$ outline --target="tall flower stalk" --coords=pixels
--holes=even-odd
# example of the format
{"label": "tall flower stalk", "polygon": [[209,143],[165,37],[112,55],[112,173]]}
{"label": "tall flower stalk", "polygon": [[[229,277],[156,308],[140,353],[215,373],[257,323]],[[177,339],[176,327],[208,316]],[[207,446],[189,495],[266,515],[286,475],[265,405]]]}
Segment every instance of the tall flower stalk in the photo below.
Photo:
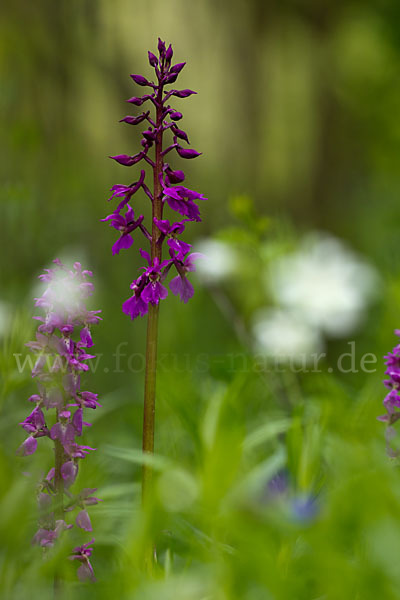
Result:
{"label": "tall flower stalk", "polygon": [[[87,532],[93,531],[87,507],[100,501],[93,494],[95,489],[85,488],[78,492],[71,489],[78,475],[80,461],[95,449],[79,443],[84,426],[91,426],[84,419],[84,410],[95,409],[99,406],[96,393],[81,390],[81,374],[89,369],[87,361],[95,357],[86,351],[94,345],[89,328],[100,320],[99,311],[86,310],[86,299],[93,293],[93,284],[88,280],[92,275],[91,271],[83,270],[80,263],[75,263],[72,270],[67,269],[59,260],[54,260],[55,268],[46,270],[39,278],[47,285],[43,295],[36,299],[35,306],[44,310],[44,316],[33,317],[40,323],[36,333],[36,340],[26,344],[36,354],[36,361],[31,374],[37,381],[38,392],[28,399],[35,407],[21,425],[28,435],[18,450],[19,455],[28,456],[36,452],[39,438],[49,438],[53,445],[54,463],[45,477],[39,482],[37,492],[39,508],[39,528],[33,539],[33,543],[38,545],[46,551],[53,546],[63,531],[72,528],[74,524],[67,524],[67,515],[76,509],[75,525]],[[79,561],[78,576],[81,580],[94,580],[94,573],[89,559],[92,552],[91,541],[74,549],[69,559]],[[56,574],[55,591],[60,587],[60,579]]]}
{"label": "tall flower stalk", "polygon": [[[176,81],[185,63],[172,64],[173,51],[171,45],[167,48],[164,42],[158,39],[158,56],[148,51],[149,64],[155,70],[155,82],[141,75],[130,75],[134,82],[141,87],[150,88],[150,93],[132,97],[126,102],[139,107],[146,103],[152,105],[154,111],[146,110],[136,116],[126,116],[120,121],[133,125],[145,125],[141,142],[141,150],[134,155],[118,155],[110,157],[120,164],[129,167],[144,161],[150,166],[152,173],[152,191],[146,184],[146,171],[142,169],[137,180],[129,185],[113,185],[111,199],[122,198],[114,212],[103,219],[120,232],[120,236],[114,244],[112,250],[113,254],[118,254],[120,250],[130,248],[133,242],[132,233],[136,230],[140,231],[149,245],[150,253],[140,248],[141,257],[146,261],[142,274],[131,283],[132,296],[123,303],[123,312],[133,319],[148,314],[147,332],[143,432],[143,453],[154,452],[155,405],[159,303],[169,295],[164,283],[171,268],[176,269],[176,275],[169,283],[170,290],[185,303],[193,296],[194,289],[187,277],[188,273],[195,270],[194,261],[202,255],[190,252],[192,246],[179,238],[188,222],[201,221],[197,200],[206,200],[203,195],[181,185],[185,178],[183,170],[174,170],[165,159],[174,150],[181,159],[195,159],[200,153],[181,144],[189,144],[188,134],[177,125],[184,115],[170,105],[170,100],[186,98],[196,93],[189,89],[164,89]],[[141,189],[152,204],[152,220],[150,228],[145,227],[143,214],[137,217],[129,203],[131,198]],[[152,472],[150,467],[144,464],[142,478],[142,499],[145,506],[148,502],[151,488]],[[180,214],[180,219],[174,222],[164,218],[164,211],[167,207],[171,212]],[[172,142],[164,147],[164,136],[167,132],[172,135]],[[166,240],[168,257],[163,260],[163,248]]]}

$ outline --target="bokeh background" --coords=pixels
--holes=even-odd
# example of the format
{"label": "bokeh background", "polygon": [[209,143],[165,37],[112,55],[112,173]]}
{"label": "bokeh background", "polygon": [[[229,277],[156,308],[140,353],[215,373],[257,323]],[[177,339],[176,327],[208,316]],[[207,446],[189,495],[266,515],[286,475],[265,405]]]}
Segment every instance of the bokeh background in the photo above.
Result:
{"label": "bokeh background", "polygon": [[[383,424],[375,420],[382,412],[384,355],[397,342],[392,330],[400,326],[400,203],[400,4],[395,0],[291,0],[147,1],[120,0],[13,0],[0,7],[0,124],[2,147],[0,166],[0,430],[0,595],[5,600],[52,597],[51,576],[57,560],[65,562],[65,598],[268,600],[400,598],[400,477],[397,460],[386,455]],[[106,158],[110,155],[136,153],[140,133],[117,120],[132,112],[124,101],[136,92],[129,73],[149,74],[147,49],[155,50],[157,35],[173,44],[176,62],[188,61],[179,81],[199,94],[176,102],[193,145],[204,155],[185,164],[187,186],[210,198],[201,205],[203,222],[188,227],[188,239],[208,256],[194,279],[196,295],[186,306],[171,294],[161,308],[156,451],[157,486],[154,506],[147,516],[140,512],[141,433],[145,320],[131,323],[120,309],[140,265],[137,255],[139,241],[115,258],[110,253],[115,234],[99,220],[111,211],[107,200],[112,184],[131,182],[133,172]],[[99,582],[91,586],[75,583],[74,567],[65,559],[75,534],[44,562],[39,549],[29,544],[36,528],[35,481],[51,462],[50,444],[25,460],[14,455],[24,436],[19,424],[29,409],[26,399],[36,390],[28,369],[19,369],[14,353],[26,356],[25,343],[34,336],[33,297],[37,295],[37,275],[57,257],[70,263],[78,260],[94,272],[93,308],[102,308],[104,320],[93,334],[99,359],[84,383],[100,394],[103,405],[85,439],[99,449],[83,466],[78,485],[97,486],[104,502],[92,510],[97,550],[93,562]],[[157,540],[158,566],[152,578],[142,571],[141,555],[149,537]],[[146,197],[136,198],[138,209],[148,210]],[[325,353],[314,369],[310,354]]]}

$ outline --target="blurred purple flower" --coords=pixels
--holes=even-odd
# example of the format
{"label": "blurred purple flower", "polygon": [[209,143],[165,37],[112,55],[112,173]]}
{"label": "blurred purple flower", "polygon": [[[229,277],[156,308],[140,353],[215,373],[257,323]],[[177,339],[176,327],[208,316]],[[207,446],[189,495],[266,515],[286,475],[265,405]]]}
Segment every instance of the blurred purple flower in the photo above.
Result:
{"label": "blurred purple flower", "polygon": [[[384,398],[383,403],[386,410],[386,414],[378,416],[377,419],[390,425],[394,424],[400,417],[400,411],[395,409],[400,409],[400,344],[398,344],[384,357],[387,368],[385,373],[389,378],[382,383],[391,391]],[[395,330],[395,335],[400,336],[400,330]]]}
{"label": "blurred purple flower", "polygon": [[[73,527],[62,519],[54,520],[60,509],[61,497],[65,494],[68,500],[63,509],[64,514],[76,507],[70,500],[75,496],[69,491],[78,476],[78,463],[94,448],[76,443],[76,439],[82,435],[83,425],[90,425],[83,420],[83,409],[100,407],[96,394],[88,391],[80,392],[80,372],[88,370],[87,361],[95,357],[85,351],[94,345],[89,326],[100,322],[99,311],[88,311],[85,304],[87,297],[93,293],[93,284],[87,279],[93,275],[78,262],[74,263],[73,269],[68,269],[58,260],[54,260],[55,268],[47,269],[40,279],[47,286],[42,296],[36,299],[35,305],[45,310],[45,316],[34,317],[39,323],[35,341],[26,344],[38,356],[32,374],[38,378],[38,393],[30,396],[29,401],[35,403],[35,407],[21,425],[28,434],[28,438],[20,446],[17,453],[27,457],[36,451],[39,437],[48,437],[54,441],[55,453],[58,459],[40,485],[38,497],[40,513],[38,530],[32,542],[44,548],[52,547],[62,531]],[[80,511],[75,522],[83,529],[91,531],[90,518],[84,506],[96,503],[98,499],[88,496],[93,490],[87,488],[78,494]],[[49,431],[44,411],[54,411],[56,420]],[[79,573],[89,572],[93,574],[85,560]],[[55,521],[55,527],[48,526]]]}
{"label": "blurred purple flower", "polygon": [[91,532],[92,530],[92,526],[90,518],[88,512],[84,509],[78,513],[78,514],[75,521],[77,526],[85,530],[86,531]]}
{"label": "blurred purple flower", "polygon": [[286,470],[281,470],[271,479],[269,481],[267,486],[268,494],[274,497],[279,497],[287,493],[289,488],[289,481],[288,474]]}
{"label": "blurred purple flower", "polygon": [[302,496],[298,496],[293,499],[291,503],[291,508],[293,517],[297,520],[303,522],[307,522],[311,521],[315,518],[318,513],[318,507],[315,496],[309,495],[304,495]]}
{"label": "blurred purple flower", "polygon": [[54,529],[48,529],[40,528],[35,535],[32,540],[32,544],[36,544],[42,547],[53,547],[55,541],[59,536],[62,531],[73,528],[73,525],[67,525],[64,520],[57,520],[56,525]]}

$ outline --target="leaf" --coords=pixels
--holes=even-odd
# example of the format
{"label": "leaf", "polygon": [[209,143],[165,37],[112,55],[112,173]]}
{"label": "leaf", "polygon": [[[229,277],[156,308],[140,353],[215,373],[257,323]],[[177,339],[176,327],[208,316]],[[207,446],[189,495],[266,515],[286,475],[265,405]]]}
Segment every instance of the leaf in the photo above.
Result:
{"label": "leaf", "polygon": [[213,446],[217,430],[219,418],[224,397],[224,393],[221,393],[221,390],[217,390],[219,391],[210,398],[203,420],[201,430],[204,444],[209,450]]}
{"label": "leaf", "polygon": [[260,463],[253,468],[248,473],[231,491],[226,498],[226,502],[231,503],[238,503],[237,502],[256,495],[260,493],[266,485],[269,480],[281,469],[286,465],[286,450],[281,446],[276,452],[264,461]]}
{"label": "leaf", "polygon": [[281,418],[269,421],[268,421],[252,432],[246,437],[243,443],[243,448],[246,453],[252,450],[259,445],[264,443],[287,431],[291,425],[291,420],[286,418]]}
{"label": "leaf", "polygon": [[104,449],[105,454],[111,457],[141,465],[147,465],[158,471],[162,471],[174,467],[174,463],[167,458],[156,454],[144,454],[140,449],[134,449],[122,448],[108,445]]}

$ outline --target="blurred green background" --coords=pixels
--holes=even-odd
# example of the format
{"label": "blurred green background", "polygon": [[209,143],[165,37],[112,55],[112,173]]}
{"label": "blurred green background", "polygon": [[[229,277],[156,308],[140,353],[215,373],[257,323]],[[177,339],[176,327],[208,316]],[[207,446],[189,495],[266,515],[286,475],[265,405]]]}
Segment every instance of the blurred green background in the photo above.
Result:
{"label": "blurred green background", "polygon": [[[299,600],[400,598],[400,475],[397,461],[385,455],[384,427],[375,417],[383,412],[383,356],[395,343],[393,329],[400,326],[400,226],[400,5],[397,1],[267,0],[130,1],[126,0],[13,0],[0,7],[0,124],[2,143],[0,170],[0,430],[0,598],[52,598],[51,577],[57,560],[65,563],[65,599]],[[199,93],[176,103],[194,148],[204,155],[184,164],[187,186],[210,198],[200,206],[204,221],[188,227],[188,239],[210,256],[194,280],[196,295],[186,306],[171,294],[161,307],[156,450],[156,498],[147,515],[140,513],[141,434],[145,319],[131,323],[120,309],[139,266],[137,237],[132,248],[112,258],[113,231],[99,221],[110,212],[109,189],[116,183],[130,183],[133,171],[112,162],[107,156],[138,151],[139,132],[117,120],[134,113],[124,101],[136,92],[129,73],[150,74],[146,50],[156,48],[157,35],[172,43],[177,62],[188,61],[178,83]],[[36,389],[28,370],[19,370],[14,354],[26,355],[24,344],[34,336],[33,297],[37,295],[37,276],[56,256],[69,263],[79,260],[94,272],[93,308],[102,308],[104,320],[93,333],[99,361],[85,379],[85,388],[99,392],[103,408],[97,411],[85,441],[99,449],[83,464],[77,487],[97,486],[104,502],[91,510],[96,548],[93,560],[98,584],[77,584],[74,566],[65,559],[72,545],[91,538],[71,532],[47,562],[30,542],[36,527],[35,482],[51,463],[50,444],[24,460],[14,455],[24,436],[18,424],[30,410],[26,400]],[[140,560],[148,539],[156,539],[158,564],[153,578],[143,572]],[[316,369],[307,367],[309,352],[325,352]],[[366,352],[377,357],[367,371],[359,366]],[[355,366],[339,359],[354,347]],[[148,202],[138,196],[134,202],[140,211]]]}

